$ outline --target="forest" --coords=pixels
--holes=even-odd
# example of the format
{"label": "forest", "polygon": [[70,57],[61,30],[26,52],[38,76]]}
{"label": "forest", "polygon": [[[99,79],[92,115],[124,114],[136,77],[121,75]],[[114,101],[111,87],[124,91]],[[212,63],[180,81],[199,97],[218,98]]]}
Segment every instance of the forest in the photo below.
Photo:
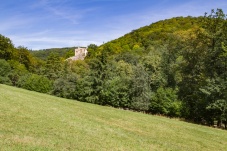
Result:
{"label": "forest", "polygon": [[79,60],[72,62],[65,60],[69,57],[74,55],[73,48],[52,49],[39,51],[32,51],[23,46],[15,47],[12,41],[6,37],[0,34],[0,83],[14,86],[43,93],[46,93],[60,97],[91,103],[147,113],[185,119],[187,121],[210,126],[216,126],[222,128],[227,129],[227,43],[227,15],[220,9],[216,9],[200,17],[177,17],[170,19],[160,21],[133,31],[115,40],[106,43],[100,46],[93,44],[88,45],[88,54],[84,60]]}

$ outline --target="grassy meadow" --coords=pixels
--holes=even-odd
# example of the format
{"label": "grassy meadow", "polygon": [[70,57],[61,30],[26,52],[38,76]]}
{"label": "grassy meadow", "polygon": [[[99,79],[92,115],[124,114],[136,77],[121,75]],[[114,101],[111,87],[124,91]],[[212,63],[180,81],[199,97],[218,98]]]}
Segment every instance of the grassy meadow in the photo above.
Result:
{"label": "grassy meadow", "polygon": [[149,115],[107,107],[64,99],[4,85],[0,85],[0,151],[23,150],[23,151],[30,150],[84,150],[82,151],[91,150],[103,151],[107,150],[132,151],[165,150],[212,151],[217,150],[222,151],[227,150],[227,131],[184,122],[174,119],[170,119],[163,117]]}

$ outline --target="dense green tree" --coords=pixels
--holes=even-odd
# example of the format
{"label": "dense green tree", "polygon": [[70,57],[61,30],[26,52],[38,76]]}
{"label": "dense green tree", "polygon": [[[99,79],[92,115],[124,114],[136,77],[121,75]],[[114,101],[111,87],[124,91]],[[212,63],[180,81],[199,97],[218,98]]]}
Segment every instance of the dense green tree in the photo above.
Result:
{"label": "dense green tree", "polygon": [[48,56],[45,66],[44,71],[42,72],[45,72],[41,74],[43,74],[49,78],[49,79],[54,80],[58,79],[62,74],[63,66],[63,65],[62,61],[58,54],[54,53],[52,53]]}
{"label": "dense green tree", "polygon": [[65,48],[54,48],[39,50],[34,50],[29,52],[33,55],[31,56],[33,56],[39,59],[44,60],[46,61],[48,57],[51,53],[53,53],[57,55],[62,58],[66,59],[70,57],[75,55],[74,51],[76,47],[67,47]]}
{"label": "dense green tree", "polygon": [[205,80],[204,73],[205,68],[204,61],[206,52],[206,48],[199,38],[198,37],[198,33],[202,29],[198,28],[194,28],[187,31],[183,31],[179,33],[178,33],[181,38],[182,49],[180,53],[181,56],[182,54],[183,60],[181,61],[180,68],[181,80],[178,85],[179,89],[179,98],[183,101],[185,113],[184,111],[184,117],[199,122],[202,120],[201,115],[205,110],[205,103],[202,107],[201,101],[202,103],[204,99],[200,96],[201,92],[199,91],[200,87],[204,85]]}
{"label": "dense green tree", "polygon": [[[206,46],[207,50],[205,57],[204,63],[206,67],[204,73],[206,77],[206,81],[205,86],[201,88],[201,91],[205,94],[205,98],[208,111],[209,114],[206,114],[205,117],[206,119],[209,115],[210,118],[214,117],[214,111],[212,114],[211,110],[217,110],[213,108],[217,105],[218,106],[222,104],[219,100],[222,100],[222,102],[227,99],[226,91],[227,91],[225,84],[226,84],[226,56],[227,58],[225,45],[227,44],[227,38],[226,40],[227,32],[227,26],[226,28],[227,23],[226,16],[221,9],[217,9],[216,11],[212,10],[210,14],[205,14],[204,18],[202,18],[204,31],[199,34],[199,38],[204,40],[203,41],[204,45]],[[219,114],[219,119],[216,114],[215,116],[217,121],[218,119],[219,127],[222,120]],[[212,119],[210,123],[213,123]]]}
{"label": "dense green tree", "polygon": [[74,50],[71,50],[67,51],[63,57],[66,59],[71,57],[75,55],[75,51]]}
{"label": "dense green tree", "polygon": [[11,71],[9,75],[9,77],[13,86],[17,86],[18,81],[20,78],[22,76],[26,74],[28,74],[29,71],[27,69],[24,64],[22,64],[15,60],[10,60],[8,61],[11,67]]}
{"label": "dense green tree", "polygon": [[150,82],[149,76],[146,72],[143,66],[139,64],[140,65],[134,66],[132,79],[131,80],[130,89],[129,93],[131,101],[131,108],[135,110],[142,111],[147,111],[149,108],[151,95]]}
{"label": "dense green tree", "polygon": [[78,61],[70,62],[65,62],[64,70],[61,72],[63,72],[61,77],[60,77],[54,81],[52,93],[53,94],[57,96],[63,97],[65,98],[76,99],[80,101],[85,101],[85,97],[88,95],[85,95],[84,91],[86,91],[85,87],[86,83],[85,78],[89,73],[89,67],[87,63],[81,60],[76,60]]}
{"label": "dense green tree", "polygon": [[0,59],[0,83],[3,84],[10,84],[11,82],[8,76],[9,76],[10,72],[11,72],[11,68],[9,63],[5,60],[4,59]]}
{"label": "dense green tree", "polygon": [[96,55],[98,47],[98,46],[94,44],[90,44],[87,49],[88,50],[88,54],[87,57],[91,58],[96,56],[97,54]]}
{"label": "dense green tree", "polygon": [[103,105],[104,103],[102,99],[100,97],[101,92],[104,80],[106,76],[105,69],[106,71],[106,65],[105,67],[106,61],[106,60],[105,56],[101,56],[100,58],[90,60],[89,63],[88,62],[91,71],[90,72],[86,78],[89,84],[90,88],[86,88],[89,89],[93,90],[88,92],[91,94],[89,95],[84,99],[89,102],[98,104]]}
{"label": "dense green tree", "polygon": [[0,34],[0,59],[11,60],[9,59],[14,59],[16,55],[16,51],[13,45],[11,40],[8,38]]}
{"label": "dense green tree", "polygon": [[76,86],[75,84],[76,89],[74,93],[74,95],[73,93],[75,99],[83,102],[95,103],[95,101],[100,97],[96,95],[94,95],[93,82],[94,82],[92,78],[90,73],[87,73],[89,74],[81,78],[78,78],[77,81]]}
{"label": "dense green tree", "polygon": [[18,86],[28,90],[37,91],[37,92],[46,93],[50,92],[52,88],[52,82],[47,78],[43,76],[35,74],[28,74],[23,76],[19,79]]}
{"label": "dense green tree", "polygon": [[161,87],[157,89],[157,92],[153,93],[152,97],[151,98],[151,102],[149,110],[152,113],[156,114],[160,114],[172,117],[180,117],[181,115],[182,105],[180,101],[178,100],[177,91],[172,89],[173,88],[165,88]]}
{"label": "dense green tree", "polygon": [[17,52],[18,61],[19,63],[24,64],[27,69],[31,69],[33,65],[33,60],[32,56],[27,48],[20,46],[17,48],[18,54]]}
{"label": "dense green tree", "polygon": [[70,73],[72,74],[68,74],[54,81],[52,93],[53,94],[57,96],[66,98],[71,99],[75,99],[75,95],[74,94],[76,90],[77,81],[77,77],[76,74]]}
{"label": "dense green tree", "polygon": [[217,9],[216,11],[214,10],[213,9],[209,15],[205,14],[205,15],[202,19],[203,24],[204,32],[201,32],[199,36],[200,39],[203,40],[207,47],[207,51],[205,63],[206,65],[206,74],[210,77],[212,77],[216,75],[216,74],[221,75],[225,70],[223,65],[222,67],[222,63],[226,57],[221,57],[222,53],[223,53],[223,49],[222,44],[226,45],[227,43],[227,38],[226,40],[227,34],[227,22],[226,17],[227,17],[221,9]]}
{"label": "dense green tree", "polygon": [[207,111],[205,115],[203,115],[204,119],[206,119],[209,125],[214,125],[214,121],[216,120],[219,121],[220,124],[222,120],[221,115],[225,113],[223,113],[220,111],[216,112],[217,109],[213,108],[217,105],[222,105],[220,104],[219,104],[219,100],[225,101],[227,99],[226,84],[227,84],[225,80],[224,80],[220,77],[214,77],[216,78],[208,79],[206,80],[206,84],[204,87],[200,88],[200,90],[203,94],[204,96],[204,100],[206,107]]}
{"label": "dense green tree", "polygon": [[211,111],[213,116],[212,117],[216,119],[218,121],[217,125],[218,127],[222,127],[222,122],[224,122],[225,128],[226,130],[227,128],[227,101],[225,100],[216,100],[216,101],[212,103],[208,106],[207,107],[206,109],[210,111],[210,113]]}
{"label": "dense green tree", "polygon": [[150,88],[153,92],[154,91],[158,88],[162,86],[165,86],[167,83],[166,75],[164,75],[162,61],[163,63],[162,55],[163,57],[163,50],[166,50],[161,47],[156,48],[152,46],[150,46],[149,49],[150,52],[145,56],[142,58],[142,62],[141,62],[147,74],[148,74],[150,83],[149,82]]}
{"label": "dense green tree", "polygon": [[122,60],[117,62],[113,61],[108,64],[106,73],[107,75],[103,84],[103,87],[101,93],[101,99],[103,99],[105,105],[108,105],[116,107],[126,108],[130,108],[131,106],[130,92],[133,73],[133,66],[128,63]]}

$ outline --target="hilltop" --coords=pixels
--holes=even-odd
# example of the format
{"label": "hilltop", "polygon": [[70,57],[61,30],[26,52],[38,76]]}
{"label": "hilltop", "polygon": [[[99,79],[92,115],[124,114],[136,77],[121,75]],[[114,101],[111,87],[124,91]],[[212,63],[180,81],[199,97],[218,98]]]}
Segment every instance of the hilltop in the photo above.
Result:
{"label": "hilltop", "polygon": [[48,56],[52,53],[54,53],[58,55],[60,57],[66,58],[65,59],[74,55],[74,51],[76,47],[67,47],[65,48],[52,48],[40,50],[30,51],[30,52],[33,56],[43,60],[47,60]]}
{"label": "hilltop", "polygon": [[[92,51],[90,55],[94,55],[95,56],[99,54],[103,51],[108,51],[109,56],[110,55],[117,54],[124,52],[134,52],[138,53],[143,54],[147,54],[148,53],[151,46],[155,47],[168,44],[168,42],[172,42],[173,41],[175,36],[179,36],[179,34],[186,34],[192,30],[203,26],[202,19],[204,18],[200,17],[193,17],[190,16],[186,17],[177,17],[169,19],[159,21],[132,31],[128,33],[123,36],[111,41],[104,44],[96,48],[94,53],[92,50],[94,49],[89,50]],[[143,49],[142,53],[141,52]]]}
{"label": "hilltop", "polygon": [[217,150],[222,151],[226,150],[227,142],[227,132],[222,130],[201,126],[163,117],[149,115],[128,111],[79,102],[21,89],[4,85],[0,85],[0,142],[1,150],[89,150],[140,150],[188,150],[209,151]]}

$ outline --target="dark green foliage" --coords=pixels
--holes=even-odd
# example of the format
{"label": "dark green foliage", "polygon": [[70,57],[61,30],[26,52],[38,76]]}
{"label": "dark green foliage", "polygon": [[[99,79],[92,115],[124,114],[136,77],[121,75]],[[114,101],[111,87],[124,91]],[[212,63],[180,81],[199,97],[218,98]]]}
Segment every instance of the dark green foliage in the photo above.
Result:
{"label": "dark green foliage", "polygon": [[39,92],[46,93],[50,92],[50,91],[52,88],[52,82],[47,78],[43,76],[34,74],[29,74],[22,76],[19,80],[18,85],[19,87],[30,90]]}
{"label": "dark green foliage", "polygon": [[127,108],[131,108],[131,104],[130,93],[131,86],[133,73],[133,66],[121,60],[122,61],[116,62],[114,61],[109,63],[107,66],[107,68],[106,75],[107,75],[103,84],[103,88],[101,92],[101,97],[103,100],[105,105],[108,105],[116,107]]}
{"label": "dark green foliage", "polygon": [[54,80],[58,79],[61,75],[62,74],[61,72],[63,68],[63,65],[61,60],[58,54],[52,53],[48,56],[45,66],[43,73],[44,72],[43,74],[49,78],[49,79]]}
{"label": "dark green foliage", "polygon": [[89,86],[88,84],[89,88],[87,89],[92,90],[88,92],[90,93],[89,95],[85,97],[85,100],[91,103],[93,103],[103,105],[105,104],[101,98],[100,99],[100,95],[102,90],[103,83],[106,75],[105,71],[106,69],[106,65],[105,67],[106,60],[105,56],[102,56],[98,59],[93,59],[89,61],[89,66],[91,71],[90,71],[86,77],[87,82],[88,80]]}
{"label": "dark green foliage", "polygon": [[0,59],[0,83],[3,84],[10,84],[11,82],[8,76],[9,76],[11,69],[10,65],[6,60],[2,59]]}
{"label": "dark green foliage", "polygon": [[56,80],[55,81],[53,85],[53,90],[52,94],[56,95],[56,96],[72,99],[76,98],[75,97],[74,95],[76,91],[77,80],[77,76],[74,74],[67,74],[67,75]]}
{"label": "dark green foliage", "polygon": [[150,103],[151,96],[150,81],[149,76],[141,65],[136,65],[138,66],[134,66],[133,74],[132,76],[129,93],[131,101],[131,108],[138,111],[148,111]]}
{"label": "dark green foliage", "polygon": [[225,130],[227,127],[227,101],[225,100],[216,100],[216,101],[212,103],[208,106],[205,108],[208,110],[213,113],[211,114],[213,115],[212,117],[217,120],[218,120],[219,124],[217,125],[220,127],[222,126],[222,122],[224,122],[225,126]]}
{"label": "dark green foliage", "polygon": [[128,80],[127,82],[126,78],[122,78],[117,76],[107,80],[106,80],[103,86],[103,90],[101,92],[101,97],[105,103],[105,105],[113,106],[114,107],[129,108],[130,104],[130,100],[128,91],[129,91],[130,88],[129,87]]}
{"label": "dark green foliage", "polygon": [[8,61],[11,67],[11,73],[10,71],[9,77],[13,86],[17,86],[18,81],[20,77],[26,74],[28,74],[28,70],[26,68],[24,64],[18,63],[20,62],[13,60],[9,60],[11,61]]}
{"label": "dark green foliage", "polygon": [[149,107],[150,112],[156,114],[160,114],[172,117],[177,117],[181,116],[181,102],[178,100],[176,90],[174,90],[171,88],[165,88],[159,87],[161,88],[158,88],[157,92],[153,94],[153,95],[151,99],[150,109]]}
{"label": "dark green foliage", "polygon": [[[205,30],[204,32],[200,34],[200,38],[202,38],[207,41],[204,41],[207,47],[207,53],[205,63],[207,66],[206,70],[206,74],[210,77],[212,77],[216,74],[220,75],[221,74],[226,71],[225,65],[226,57],[222,56],[223,51],[223,47],[222,46],[227,44],[227,38],[226,40],[227,34],[227,23],[226,16],[221,9],[217,9],[217,11],[212,10],[210,14],[208,15],[206,14],[202,21],[204,22],[203,27]],[[213,70],[213,73],[208,71]]]}

